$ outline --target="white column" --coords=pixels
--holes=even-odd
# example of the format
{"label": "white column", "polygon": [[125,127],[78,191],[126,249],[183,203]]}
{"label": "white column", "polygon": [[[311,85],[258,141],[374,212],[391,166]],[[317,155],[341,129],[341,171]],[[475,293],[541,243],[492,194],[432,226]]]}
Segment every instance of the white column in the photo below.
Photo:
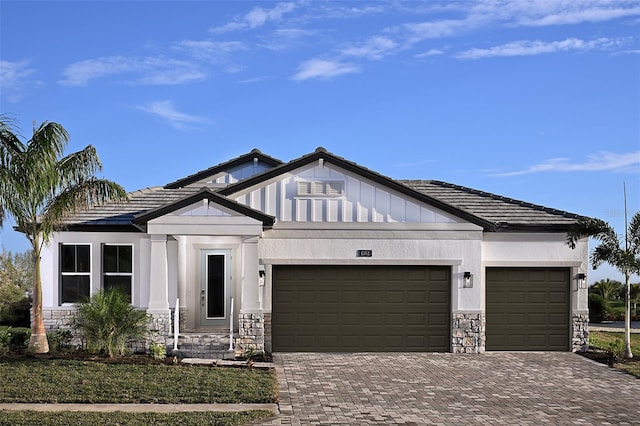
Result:
{"label": "white column", "polygon": [[167,235],[151,235],[150,262],[150,285],[148,313],[169,314],[168,291],[168,271],[167,248]]}
{"label": "white column", "polygon": [[244,258],[242,263],[244,268],[243,273],[242,285],[241,312],[260,312],[259,293],[259,280],[258,269],[259,265],[258,260],[258,238],[253,238],[244,241],[242,251]]}

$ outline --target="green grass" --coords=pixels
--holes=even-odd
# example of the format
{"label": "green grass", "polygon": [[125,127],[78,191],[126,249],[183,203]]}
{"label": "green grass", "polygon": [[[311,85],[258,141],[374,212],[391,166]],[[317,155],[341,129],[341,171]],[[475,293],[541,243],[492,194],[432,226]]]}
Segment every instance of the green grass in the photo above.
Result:
{"label": "green grass", "polygon": [[118,412],[110,413],[88,412],[58,412],[14,411],[0,410],[0,425],[43,425],[56,426],[79,425],[125,425],[132,426],[165,425],[197,426],[206,425],[240,425],[252,421],[273,416],[272,411],[260,410],[231,413],[205,412],[171,413],[167,414],[153,413],[130,413]]}
{"label": "green grass", "polygon": [[66,403],[274,403],[277,397],[277,380],[271,371],[240,368],[217,368],[198,366],[150,365],[117,364],[77,360],[29,358],[14,359],[0,359],[0,402]]}
{"label": "green grass", "polygon": [[[630,335],[631,349],[635,357],[631,360],[623,360],[614,364],[614,368],[624,371],[640,378],[640,334],[635,333]],[[612,346],[616,346],[623,349],[624,333],[614,332],[609,332],[591,331],[589,339],[591,347],[592,346],[603,349],[608,349]]]}
{"label": "green grass", "polygon": [[[591,331],[589,337],[589,342],[591,346],[603,349],[608,349],[610,344],[614,344],[617,342],[624,342],[624,333],[620,332],[613,332]],[[636,333],[631,334],[631,349],[634,354],[640,355],[640,334]]]}

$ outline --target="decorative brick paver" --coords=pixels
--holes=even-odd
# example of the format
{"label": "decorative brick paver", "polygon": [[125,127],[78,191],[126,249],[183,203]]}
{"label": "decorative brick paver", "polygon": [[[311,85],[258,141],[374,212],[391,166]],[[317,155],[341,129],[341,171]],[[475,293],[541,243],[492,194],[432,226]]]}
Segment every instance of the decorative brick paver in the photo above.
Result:
{"label": "decorative brick paver", "polygon": [[274,355],[280,394],[280,416],[263,424],[286,425],[394,424],[398,425],[451,424],[520,424],[524,425],[589,424],[640,424],[640,379],[594,362],[572,353],[525,353],[491,352],[483,354],[443,354],[407,353],[373,354],[369,353],[335,354],[299,353]]}

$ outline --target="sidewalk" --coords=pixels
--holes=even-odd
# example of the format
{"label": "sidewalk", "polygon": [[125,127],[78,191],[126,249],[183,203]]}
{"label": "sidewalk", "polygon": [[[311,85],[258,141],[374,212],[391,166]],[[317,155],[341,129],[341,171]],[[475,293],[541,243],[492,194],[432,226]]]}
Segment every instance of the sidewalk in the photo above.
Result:
{"label": "sidewalk", "polygon": [[[623,332],[624,332],[625,325],[624,321],[606,321],[608,322],[596,323],[589,323],[589,330],[592,331]],[[640,321],[631,321],[631,333],[640,333]]]}

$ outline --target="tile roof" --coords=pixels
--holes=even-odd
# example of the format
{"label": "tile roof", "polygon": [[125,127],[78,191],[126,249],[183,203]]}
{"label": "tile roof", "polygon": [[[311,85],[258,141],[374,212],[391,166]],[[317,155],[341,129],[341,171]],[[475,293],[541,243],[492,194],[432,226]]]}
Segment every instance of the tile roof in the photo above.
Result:
{"label": "tile roof", "polygon": [[562,230],[580,219],[585,217],[576,214],[546,207],[478,190],[445,182],[433,180],[400,180],[400,182],[419,192],[424,193],[443,202],[454,206],[475,216],[480,217],[495,224],[498,230],[518,230],[537,227]]}
{"label": "tile roof", "polygon": [[[253,185],[284,172],[320,157],[388,186],[416,199],[444,210],[484,227],[488,231],[549,231],[562,232],[582,216],[470,188],[434,180],[393,180],[319,148],[313,153],[287,163],[281,164],[260,174],[220,189],[208,188],[221,196],[228,196],[249,185]],[[155,210],[178,203],[195,195],[203,189],[199,187],[190,187],[170,188],[166,186],[148,188],[130,193],[130,203],[109,203],[78,212],[64,221],[70,230],[82,230],[93,229],[97,226],[105,226],[113,230],[128,229],[140,229],[135,223],[136,217]],[[199,176],[214,169],[218,169],[227,162],[191,176]],[[256,150],[246,155],[256,155]],[[187,178],[175,182],[182,182]]]}

